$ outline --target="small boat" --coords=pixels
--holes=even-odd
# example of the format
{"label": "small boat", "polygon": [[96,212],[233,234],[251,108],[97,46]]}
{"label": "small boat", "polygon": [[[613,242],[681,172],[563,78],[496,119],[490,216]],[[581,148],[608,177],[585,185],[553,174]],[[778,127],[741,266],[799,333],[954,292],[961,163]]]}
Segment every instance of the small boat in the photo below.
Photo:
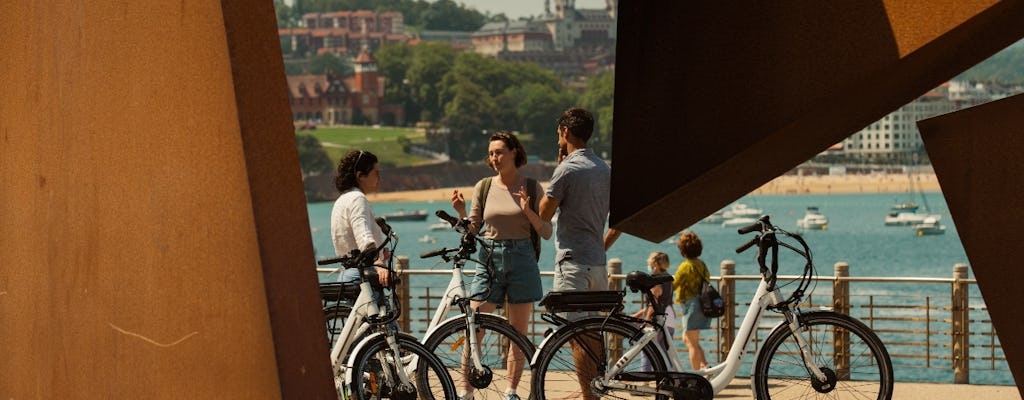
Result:
{"label": "small boat", "polygon": [[885,226],[902,226],[919,224],[924,223],[925,220],[931,218],[937,220],[941,219],[941,215],[915,212],[891,212],[886,215],[884,220]]}
{"label": "small boat", "polygon": [[727,210],[723,212],[723,218],[727,220],[735,218],[745,218],[743,217],[757,218],[761,216],[764,211],[761,209],[753,208],[742,203],[738,203],[733,205]]}
{"label": "small boat", "polygon": [[436,231],[449,230],[453,227],[449,223],[444,221],[442,221],[435,223],[431,224],[428,228],[429,231]]}
{"label": "small boat", "polygon": [[913,225],[913,229],[917,236],[934,235],[945,234],[945,226],[940,223],[938,219],[929,217],[924,219],[921,223]]}
{"label": "small boat", "polygon": [[757,221],[757,218],[747,217],[740,217],[736,218],[731,218],[724,220],[720,225],[725,228],[732,227],[738,227],[751,225]]}
{"label": "small boat", "polygon": [[704,218],[699,222],[706,224],[721,224],[725,220],[724,215],[724,210],[719,210]]}
{"label": "small boat", "polygon": [[890,208],[890,211],[895,212],[916,212],[920,206],[915,202],[909,201],[907,202],[897,203],[892,205]]}
{"label": "small boat", "polygon": [[806,230],[827,230],[828,218],[821,213],[818,207],[809,205],[803,218],[798,219],[796,222],[797,227]]}
{"label": "small boat", "polygon": [[431,236],[425,234],[425,235],[417,239],[418,242],[423,243],[436,243],[437,239]]}
{"label": "small boat", "polygon": [[427,217],[427,213],[426,210],[408,211],[401,211],[385,214],[383,216],[386,221],[390,222],[403,221],[425,221]]}

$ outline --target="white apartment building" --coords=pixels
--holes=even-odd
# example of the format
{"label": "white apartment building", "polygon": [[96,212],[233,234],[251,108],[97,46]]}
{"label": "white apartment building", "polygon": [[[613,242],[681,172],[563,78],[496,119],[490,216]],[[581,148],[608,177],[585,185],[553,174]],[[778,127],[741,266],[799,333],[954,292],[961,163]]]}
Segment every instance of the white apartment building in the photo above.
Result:
{"label": "white apartment building", "polygon": [[1024,91],[1021,86],[1007,86],[956,81],[950,81],[936,88],[862,129],[841,142],[844,157],[875,162],[916,162],[925,155],[925,149],[916,125],[917,121],[996,100]]}

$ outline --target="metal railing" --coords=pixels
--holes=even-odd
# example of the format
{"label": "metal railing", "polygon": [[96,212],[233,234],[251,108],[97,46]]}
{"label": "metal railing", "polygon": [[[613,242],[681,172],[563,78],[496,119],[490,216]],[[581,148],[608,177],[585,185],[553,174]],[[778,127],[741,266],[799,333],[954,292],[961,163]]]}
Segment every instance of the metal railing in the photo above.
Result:
{"label": "metal railing", "polygon": [[[815,276],[816,286],[812,295],[806,297],[801,307],[806,310],[823,307],[858,318],[874,330],[886,345],[895,367],[905,374],[908,369],[923,371],[908,380],[933,381],[937,370],[941,376],[943,370],[952,372],[952,383],[971,383],[971,370],[1011,375],[975,280],[967,278],[967,265],[955,264],[952,278],[858,277],[850,277],[850,265],[840,262],[834,265],[834,276]],[[399,323],[402,329],[418,337],[422,337],[450,276],[451,270],[411,269],[408,257],[398,256],[396,267],[405,278],[397,296],[402,303],[403,312]],[[745,309],[759,280],[760,275],[735,275],[736,265],[731,259],[721,262],[721,276],[713,277],[727,306],[726,313],[712,323],[713,335],[702,335],[703,347],[709,351],[708,359],[724,360],[740,323]],[[551,326],[540,318],[543,309],[536,308],[526,335],[535,343],[540,343],[545,333]],[[755,330],[751,345],[758,346],[782,318],[769,312]],[[609,287],[620,290],[624,278],[621,261],[612,258],[609,262]],[[625,312],[640,310],[640,295],[627,293]],[[423,285],[426,276],[438,276],[439,285]],[[785,282],[796,276],[779,276],[779,285],[785,290]],[[542,279],[552,279],[553,271],[542,271]],[[681,343],[682,329],[676,329],[676,338]]]}

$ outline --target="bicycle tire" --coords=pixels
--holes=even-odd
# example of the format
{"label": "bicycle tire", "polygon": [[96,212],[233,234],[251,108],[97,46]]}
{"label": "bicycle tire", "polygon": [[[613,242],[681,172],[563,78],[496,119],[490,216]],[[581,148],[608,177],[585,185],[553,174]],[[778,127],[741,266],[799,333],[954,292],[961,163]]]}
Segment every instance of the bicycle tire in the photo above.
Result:
{"label": "bicycle tire", "polygon": [[[390,350],[386,336],[378,336],[371,339],[371,342],[362,347],[354,360],[350,390],[353,399],[364,400],[405,397],[391,391],[397,387],[396,383],[384,382],[383,368],[391,368],[391,372],[396,373],[393,368],[397,365]],[[454,383],[441,361],[421,344],[416,338],[404,333],[397,333],[396,339],[403,358],[415,357],[418,367],[416,372],[410,378],[416,389],[416,399],[455,399],[457,395]]]}
{"label": "bicycle tire", "polygon": [[[530,377],[526,372],[529,367],[529,362],[535,351],[535,346],[504,319],[493,314],[477,314],[477,326],[480,333],[481,363],[491,371],[490,379],[472,374],[462,366],[468,365],[468,339],[466,333],[466,318],[455,318],[440,326],[424,340],[425,347],[438,356],[451,375],[459,393],[467,392],[467,387],[473,387],[475,392],[485,394],[476,397],[501,399],[514,376],[506,361],[512,361],[504,354],[510,343],[523,354],[523,366],[519,376],[518,393],[530,394]],[[478,381],[473,385],[471,377]],[[463,356],[467,357],[464,362]]]}
{"label": "bicycle tire", "polygon": [[[569,398],[587,390],[594,392],[591,388],[581,388],[580,379],[577,375],[577,369],[583,367],[582,362],[575,362],[573,355],[572,342],[579,342],[579,338],[592,338],[603,337],[601,348],[587,353],[591,361],[605,366],[617,362],[620,355],[615,353],[615,343],[624,351],[628,349],[632,342],[631,338],[639,338],[642,334],[639,329],[626,322],[601,318],[591,318],[573,323],[555,331],[539,349],[538,361],[533,370],[532,390],[534,399],[556,399]],[[650,359],[652,366],[652,371],[661,372],[667,371],[667,366],[653,340],[642,349],[642,354]],[[631,392],[624,390],[606,390],[594,393],[599,397],[620,398],[630,398]],[[622,372],[640,372],[641,357],[634,357],[629,364],[623,367]],[[669,399],[664,395],[656,395],[655,399],[662,400]],[[598,367],[598,372],[603,374],[604,368]],[[630,382],[634,384],[645,384],[644,382]],[[646,384],[653,385],[653,381]]]}
{"label": "bicycle tire", "polygon": [[[891,360],[883,343],[871,329],[858,320],[848,316],[829,311],[817,311],[799,315],[800,323],[815,354],[815,361],[825,372],[831,382],[813,382],[803,362],[799,348],[789,328],[785,326],[774,330],[765,341],[754,368],[753,385],[758,399],[784,399],[819,398],[828,393],[833,396],[847,393],[857,398],[887,400],[891,399],[894,381]],[[834,341],[838,336],[840,343],[845,339],[849,344],[849,349],[837,348]],[[849,368],[843,368],[843,364],[848,364]]]}

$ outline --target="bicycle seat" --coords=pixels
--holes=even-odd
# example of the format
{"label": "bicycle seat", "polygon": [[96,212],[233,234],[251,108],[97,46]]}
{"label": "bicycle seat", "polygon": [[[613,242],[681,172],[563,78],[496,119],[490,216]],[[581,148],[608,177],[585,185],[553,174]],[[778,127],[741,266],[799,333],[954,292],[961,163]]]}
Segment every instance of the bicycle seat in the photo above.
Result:
{"label": "bicycle seat", "polygon": [[634,292],[643,291],[645,292],[656,286],[666,282],[673,282],[673,276],[668,274],[661,274],[651,275],[641,271],[635,271],[630,273],[626,277],[626,285]]}

